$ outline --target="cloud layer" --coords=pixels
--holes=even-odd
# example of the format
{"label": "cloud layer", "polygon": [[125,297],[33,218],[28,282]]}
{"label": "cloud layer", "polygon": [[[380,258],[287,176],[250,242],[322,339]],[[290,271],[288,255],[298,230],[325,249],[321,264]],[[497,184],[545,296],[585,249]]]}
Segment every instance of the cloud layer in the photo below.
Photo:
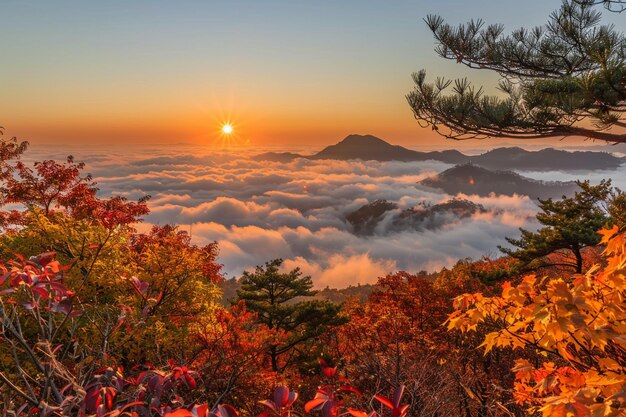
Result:
{"label": "cloud layer", "polygon": [[[287,163],[256,161],[249,156],[262,150],[242,152],[208,152],[202,149],[186,147],[155,147],[130,149],[113,153],[105,149],[74,149],[76,158],[87,163],[87,172],[94,174],[103,195],[122,195],[134,199],[150,193],[150,212],[142,227],[146,228],[153,224],[175,223],[192,232],[193,238],[199,243],[219,241],[221,261],[228,276],[238,276],[242,271],[275,258],[283,258],[287,268],[299,267],[313,278],[317,286],[343,287],[351,284],[376,282],[377,277],[396,270],[418,271],[422,269],[431,270],[451,265],[461,258],[498,254],[497,246],[505,243],[504,236],[517,236],[519,227],[534,227],[535,204],[525,196],[460,196],[483,206],[488,210],[464,219],[449,218],[439,230],[409,230],[361,237],[354,235],[345,215],[372,201],[383,199],[396,202],[401,210],[423,202],[439,203],[455,197],[414,186],[415,182],[450,167],[437,162],[312,161],[299,159]],[[45,147],[30,152],[28,159],[60,159],[64,156]],[[585,178],[579,174],[561,174],[562,179]],[[617,179],[626,176],[614,174]]]}

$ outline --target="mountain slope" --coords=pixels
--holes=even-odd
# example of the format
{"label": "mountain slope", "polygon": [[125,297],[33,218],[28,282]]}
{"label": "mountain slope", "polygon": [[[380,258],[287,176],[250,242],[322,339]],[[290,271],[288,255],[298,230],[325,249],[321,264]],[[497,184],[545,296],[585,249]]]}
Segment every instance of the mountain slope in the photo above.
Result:
{"label": "mountain slope", "polygon": [[467,200],[453,199],[448,201],[432,205],[426,204],[421,204],[402,210],[398,210],[398,204],[382,200],[377,200],[363,206],[347,215],[346,220],[352,225],[352,229],[355,234],[365,236],[377,234],[385,234],[403,232],[410,230],[436,230],[465,218],[469,217],[476,213],[485,211],[484,207]]}
{"label": "mountain slope", "polygon": [[364,206],[363,206],[347,215],[346,219],[353,227],[354,234],[371,234],[377,225],[387,212],[398,208],[397,204],[383,200],[377,200]]}
{"label": "mountain slope", "polygon": [[485,167],[495,169],[509,169],[513,168],[523,170],[531,170],[542,171],[555,169],[556,170],[582,170],[587,169],[592,170],[617,168],[623,161],[619,158],[607,153],[602,152],[582,151],[571,152],[548,148],[537,151],[528,151],[518,147],[510,148],[497,148],[481,155],[475,156],[470,159],[472,163]]}
{"label": "mountain slope", "polygon": [[440,189],[449,194],[455,195],[459,193],[487,196],[491,193],[509,195],[526,195],[533,199],[540,198],[558,198],[564,195],[572,195],[577,188],[576,182],[544,182],[531,179],[510,171],[494,171],[471,164],[466,164],[453,167],[435,176],[424,179],[417,184]]}
{"label": "mountain slope", "polygon": [[278,162],[288,162],[293,160],[297,158],[305,158],[305,156],[299,154],[288,152],[276,153],[278,152],[267,152],[254,156],[253,159],[261,161],[265,160],[269,161]]}

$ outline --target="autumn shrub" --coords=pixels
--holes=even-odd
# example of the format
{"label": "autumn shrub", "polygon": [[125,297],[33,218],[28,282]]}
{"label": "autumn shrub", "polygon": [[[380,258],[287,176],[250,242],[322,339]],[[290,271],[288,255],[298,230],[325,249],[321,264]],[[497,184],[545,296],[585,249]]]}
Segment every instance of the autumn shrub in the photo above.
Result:
{"label": "autumn shrub", "polygon": [[[200,404],[207,393],[203,381],[209,375],[192,371],[172,360],[165,366],[157,367],[149,363],[137,363],[126,369],[119,363],[129,360],[112,356],[104,347],[97,357],[90,356],[94,347],[80,342],[75,336],[80,333],[82,327],[92,326],[94,321],[85,319],[85,305],[65,283],[65,273],[69,269],[54,258],[55,253],[47,253],[28,259],[18,256],[13,260],[0,265],[0,371],[0,396],[4,413],[19,415],[65,416],[76,415],[121,415],[138,416],[167,415],[181,409],[194,409],[198,416],[230,409],[220,403],[222,396],[218,396],[215,408]],[[146,313],[127,306],[118,312],[117,323],[109,334],[126,334],[137,329],[128,327],[128,317],[135,314],[144,315]],[[131,280],[140,299],[141,293],[148,293],[149,285],[136,278]],[[203,364],[221,365],[215,361],[204,360]],[[221,348],[237,348],[231,345]]]}
{"label": "autumn shrub", "polygon": [[213,317],[219,307],[218,302],[220,295],[218,284],[223,279],[220,273],[221,266],[216,262],[217,246],[214,242],[204,246],[192,245],[190,235],[174,226],[153,226],[149,233],[131,234],[125,255],[128,264],[121,268],[125,275],[119,280],[122,286],[132,284],[133,294],[120,292],[118,302],[141,314],[136,319],[137,324],[131,333],[115,341],[116,349],[114,355],[127,360],[127,364],[148,362],[157,363],[170,359],[184,362],[197,355],[203,347],[195,342],[195,336]]}
{"label": "autumn shrub", "polygon": [[513,369],[516,380],[513,392],[518,403],[525,405],[532,412],[538,412],[546,416],[620,416],[626,414],[626,309],[623,304],[626,287],[626,235],[615,226],[600,232],[606,260],[602,265],[596,265],[584,274],[575,274],[553,278],[528,275],[517,285],[503,284],[501,295],[488,297],[478,293],[459,296],[455,301],[456,310],[449,318],[448,327],[466,332],[488,329],[482,345],[487,353],[501,348],[530,351],[540,354],[541,360],[522,358],[518,359]]}
{"label": "autumn shrub", "polygon": [[[378,288],[365,303],[351,302],[345,305],[351,320],[339,330],[339,342],[334,354],[367,395],[376,395],[400,385],[405,386],[405,395],[413,406],[412,414],[416,416],[457,416],[496,415],[504,409],[512,409],[513,396],[506,390],[513,386],[510,368],[513,364],[513,356],[508,352],[494,352],[486,356],[476,350],[482,341],[477,336],[446,332],[444,322],[453,310],[451,294],[459,294],[458,289],[481,284],[475,273],[490,271],[490,264],[481,262],[474,267],[466,260],[437,276],[415,275],[403,272],[388,275],[379,279]],[[500,268],[501,264],[495,263],[492,268]]]}
{"label": "autumn shrub", "polygon": [[[160,416],[166,417],[187,416],[238,417],[235,408],[222,402],[224,395],[214,396],[212,404],[207,402],[208,373],[194,371],[171,360],[166,368],[144,363],[126,369],[118,363],[118,358],[106,355],[98,359],[88,360],[82,346],[72,337],[85,322],[82,318],[85,313],[75,292],[69,289],[64,282],[66,267],[54,258],[54,253],[46,253],[26,260],[21,256],[0,266],[0,331],[3,336],[0,345],[9,357],[2,356],[2,368],[0,372],[0,393],[3,414],[18,415],[65,416],[127,416],[131,417]],[[305,411],[320,411],[323,417],[339,417],[349,414],[355,417],[366,417],[366,412],[348,407],[346,394],[361,395],[360,391],[339,375],[337,369],[322,363],[322,371],[328,382],[319,388],[316,397],[304,406]],[[275,390],[273,400],[261,403],[268,409],[264,415],[289,416],[298,394],[281,385]],[[392,400],[377,396],[380,402],[391,409],[394,416],[404,417],[407,407],[399,404],[402,389]],[[232,337],[242,333],[223,331],[219,335],[231,338],[230,343],[222,346],[222,354],[233,348],[233,356],[246,355],[250,352],[236,352],[245,345]],[[249,320],[243,307],[238,316],[223,317],[220,321],[222,326],[232,325],[236,331]],[[139,295],[148,294],[149,285],[134,277],[132,284]],[[241,368],[232,368],[233,373],[240,372],[242,367],[255,364],[237,359]],[[205,356],[198,364],[219,364]],[[125,317],[121,315],[118,330],[124,328]],[[216,340],[212,337],[205,335],[206,344]],[[123,314],[134,314],[133,308],[128,307]],[[67,339],[58,338],[66,333]]]}

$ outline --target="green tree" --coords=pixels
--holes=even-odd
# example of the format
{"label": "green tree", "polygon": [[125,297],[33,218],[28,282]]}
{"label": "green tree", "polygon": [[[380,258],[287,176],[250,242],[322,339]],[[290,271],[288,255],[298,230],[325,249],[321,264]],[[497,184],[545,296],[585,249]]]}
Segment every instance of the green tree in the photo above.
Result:
{"label": "green tree", "polygon": [[616,187],[611,193],[608,207],[608,211],[612,224],[617,225],[622,231],[626,231],[626,195],[623,191]]}
{"label": "green tree", "polygon": [[[564,197],[559,200],[548,199],[539,201],[540,212],[536,216],[538,221],[544,226],[535,232],[521,229],[521,239],[506,238],[508,242],[518,249],[500,248],[501,251],[519,260],[527,267],[556,266],[563,266],[574,269],[577,273],[581,273],[583,269],[583,247],[597,245],[600,241],[600,236],[597,232],[606,224],[609,219],[606,206],[609,202],[612,192],[610,180],[603,180],[600,184],[593,186],[588,181],[578,182],[580,189],[573,197]],[[561,256],[554,255],[550,260],[547,255],[554,254],[558,251]]]}
{"label": "green tree", "polygon": [[475,88],[467,79],[447,80],[438,77],[434,83],[427,83],[425,70],[413,74],[415,89],[406,96],[418,122],[449,138],[460,140],[485,137],[530,138],[579,136],[617,143],[626,141],[624,111],[626,107],[626,41],[623,35],[611,25],[601,25],[601,14],[593,5],[603,3],[609,8],[620,5],[621,1],[579,0],[566,0],[558,10],[552,13],[547,24],[533,28],[521,28],[506,36],[503,25],[486,25],[481,19],[454,27],[444,21],[440,16],[430,15],[425,19],[437,42],[436,51],[441,57],[454,60],[471,68],[494,71],[502,77],[499,88],[503,94],[490,96],[484,94],[482,88]]}
{"label": "green tree", "polygon": [[[276,372],[283,372],[297,355],[301,346],[325,333],[332,326],[341,324],[345,321],[339,314],[341,306],[327,301],[306,299],[316,295],[318,291],[312,290],[313,284],[310,276],[304,276],[298,267],[286,273],[281,273],[280,269],[283,263],[283,259],[276,259],[265,263],[265,266],[257,266],[255,272],[244,272],[240,281],[241,289],[237,290],[237,298],[233,303],[243,300],[249,310],[258,314],[258,321],[266,326],[276,334],[268,348],[268,353],[271,363],[272,370]],[[287,359],[279,360],[284,355]]]}

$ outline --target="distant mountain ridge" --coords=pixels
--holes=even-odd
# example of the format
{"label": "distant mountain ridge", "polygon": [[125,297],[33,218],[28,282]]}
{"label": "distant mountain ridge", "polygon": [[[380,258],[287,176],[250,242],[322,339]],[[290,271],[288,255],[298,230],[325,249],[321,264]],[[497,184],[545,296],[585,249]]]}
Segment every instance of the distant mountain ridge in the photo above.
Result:
{"label": "distant mountain ridge", "polygon": [[307,156],[289,152],[281,153],[270,152],[258,155],[254,159],[285,162],[300,158],[315,160],[325,159],[346,160],[356,159],[382,161],[401,161],[408,162],[432,160],[455,165],[469,163],[491,169],[511,169],[541,171],[560,170],[585,170],[614,169],[626,162],[626,158],[620,158],[606,152],[584,151],[578,151],[572,152],[548,148],[538,151],[528,151],[518,147],[497,148],[477,156],[466,155],[456,150],[421,152],[408,149],[398,145],[393,145],[381,139],[371,135],[353,135],[348,136],[338,143],[327,147],[315,154]]}
{"label": "distant mountain ridge", "polygon": [[487,196],[492,193],[499,195],[526,195],[533,199],[559,198],[564,195],[572,195],[579,188],[574,181],[562,182],[556,181],[548,182],[540,181],[525,177],[512,171],[491,170],[472,164],[464,164],[455,166],[436,175],[422,180],[417,184],[428,187],[440,189],[449,194],[454,195],[461,193],[469,195],[475,194],[481,196]]}

